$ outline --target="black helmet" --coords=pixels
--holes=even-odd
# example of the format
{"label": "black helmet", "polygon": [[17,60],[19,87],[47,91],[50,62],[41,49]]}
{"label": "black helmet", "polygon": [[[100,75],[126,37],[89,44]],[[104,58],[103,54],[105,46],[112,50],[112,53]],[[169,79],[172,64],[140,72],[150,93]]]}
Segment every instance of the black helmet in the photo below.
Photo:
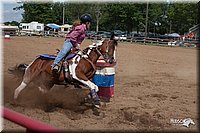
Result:
{"label": "black helmet", "polygon": [[81,14],[80,20],[82,23],[91,22],[92,20],[92,18],[90,14],[83,14],[82,16]]}

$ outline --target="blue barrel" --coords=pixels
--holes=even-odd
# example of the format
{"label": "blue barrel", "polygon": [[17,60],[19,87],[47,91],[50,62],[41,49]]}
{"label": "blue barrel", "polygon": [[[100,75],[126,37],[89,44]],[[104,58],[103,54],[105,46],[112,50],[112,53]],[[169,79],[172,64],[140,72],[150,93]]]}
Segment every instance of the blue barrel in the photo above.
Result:
{"label": "blue barrel", "polygon": [[97,65],[97,69],[92,79],[92,82],[96,84],[99,88],[99,91],[97,93],[99,96],[104,98],[109,99],[114,96],[114,82],[115,72],[115,68],[116,62],[112,64],[108,63],[106,63],[103,59],[99,59],[97,62],[96,67]]}

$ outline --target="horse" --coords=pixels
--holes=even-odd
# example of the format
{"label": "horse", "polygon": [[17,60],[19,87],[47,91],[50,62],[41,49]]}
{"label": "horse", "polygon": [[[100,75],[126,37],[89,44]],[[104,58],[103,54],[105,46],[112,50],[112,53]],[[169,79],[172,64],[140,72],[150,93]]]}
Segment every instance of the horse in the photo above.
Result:
{"label": "horse", "polygon": [[[52,64],[54,59],[50,58],[46,59],[43,55],[38,57],[29,64],[21,64],[17,65],[8,71],[15,75],[16,75],[20,73],[22,77],[22,81],[20,85],[15,89],[14,94],[14,99],[17,100],[19,94],[26,86],[32,82],[37,85],[40,91],[44,93],[46,93],[51,90],[51,89],[55,84],[58,85],[62,85],[71,84],[77,87],[85,86],[90,89],[90,94],[89,92],[88,97],[93,100],[93,105],[98,108],[100,107],[100,99],[99,99],[97,94],[98,90],[98,86],[96,85],[92,82],[90,80],[93,76],[96,70],[96,63],[100,56],[107,62],[111,64],[115,61],[114,56],[115,46],[117,46],[117,42],[114,38],[113,34],[110,39],[106,39],[102,40],[98,43],[94,43],[82,51],[81,50],[75,53],[75,56],[70,59],[67,60],[68,64],[68,68],[64,67],[64,65],[62,65],[62,69],[57,76],[52,76],[51,65]],[[62,71],[67,68],[69,72]],[[64,75],[68,74],[68,76],[67,77]]]}

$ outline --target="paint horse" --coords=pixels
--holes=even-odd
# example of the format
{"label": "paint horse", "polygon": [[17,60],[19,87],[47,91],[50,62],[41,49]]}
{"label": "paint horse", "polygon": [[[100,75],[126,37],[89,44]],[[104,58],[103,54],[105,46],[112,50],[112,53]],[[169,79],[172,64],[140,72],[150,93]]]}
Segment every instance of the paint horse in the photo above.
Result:
{"label": "paint horse", "polygon": [[[53,59],[48,59],[43,56],[40,56],[36,58],[33,62],[28,65],[24,64],[20,64],[9,70],[11,73],[17,75],[16,71],[20,72],[23,75],[21,84],[15,90],[14,95],[14,99],[17,99],[20,92],[31,82],[32,82],[38,86],[39,90],[45,93],[49,91],[54,85],[55,84],[63,85],[64,83],[73,84],[75,87],[83,85],[86,86],[90,89],[90,93],[88,96],[94,102],[92,102],[95,107],[100,107],[100,99],[99,99],[97,94],[98,90],[98,86],[96,85],[92,82],[90,80],[93,76],[96,70],[96,63],[99,57],[102,56],[106,62],[113,63],[114,59],[114,53],[116,44],[117,46],[117,42],[118,41],[114,40],[114,34],[110,39],[106,39],[102,41],[99,42],[101,43],[94,43],[90,46],[83,50],[85,52],[79,51],[77,52],[74,57],[69,57],[72,59],[68,59],[68,64],[69,64],[67,68],[62,65],[61,69],[58,75],[56,76],[52,76],[51,65],[53,63]],[[67,74],[64,70],[65,69],[69,69],[68,70]],[[67,75],[69,76],[64,76]]]}

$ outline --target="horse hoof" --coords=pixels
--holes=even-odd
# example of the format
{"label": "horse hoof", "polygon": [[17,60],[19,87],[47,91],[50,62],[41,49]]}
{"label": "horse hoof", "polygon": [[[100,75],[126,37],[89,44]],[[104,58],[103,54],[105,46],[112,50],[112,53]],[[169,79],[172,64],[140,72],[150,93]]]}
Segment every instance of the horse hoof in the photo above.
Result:
{"label": "horse hoof", "polygon": [[100,100],[96,100],[98,101],[93,101],[94,103],[93,102],[94,106],[95,107],[99,109],[101,105]]}
{"label": "horse hoof", "polygon": [[18,96],[16,95],[14,95],[14,100],[17,100]]}
{"label": "horse hoof", "polygon": [[94,105],[94,107],[100,109],[100,105]]}

